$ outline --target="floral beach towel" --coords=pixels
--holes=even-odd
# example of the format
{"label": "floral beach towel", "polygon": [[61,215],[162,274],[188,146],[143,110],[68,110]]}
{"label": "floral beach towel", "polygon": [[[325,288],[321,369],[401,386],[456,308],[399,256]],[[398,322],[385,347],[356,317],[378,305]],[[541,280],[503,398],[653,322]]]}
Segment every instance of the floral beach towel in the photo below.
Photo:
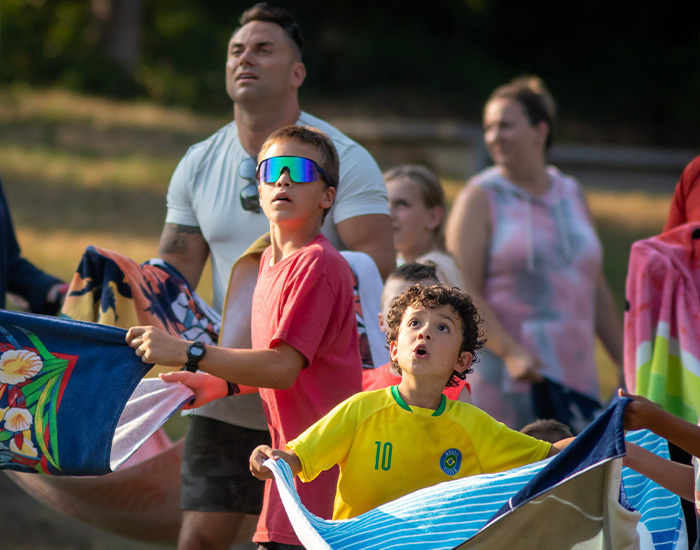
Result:
{"label": "floral beach towel", "polygon": [[[191,391],[180,385],[167,385],[155,379],[144,385],[139,384],[151,366],[141,362],[126,343],[124,329],[43,316],[0,311],[0,468],[30,473],[79,476],[104,474],[115,470],[148,439],[177,408],[192,398]],[[143,411],[152,411],[147,419]]]}

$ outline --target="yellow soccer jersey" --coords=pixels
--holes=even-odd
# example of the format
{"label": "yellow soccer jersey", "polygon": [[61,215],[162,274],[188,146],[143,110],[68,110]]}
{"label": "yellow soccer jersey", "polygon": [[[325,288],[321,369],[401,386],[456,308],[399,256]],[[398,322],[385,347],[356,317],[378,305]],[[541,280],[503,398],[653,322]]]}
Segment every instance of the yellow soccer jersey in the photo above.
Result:
{"label": "yellow soccer jersey", "polygon": [[302,470],[299,475],[303,481],[310,481],[323,471],[339,463],[340,474],[332,519],[344,519],[357,516],[380,505],[422,488],[476,474],[499,472],[544,459],[551,448],[550,444],[512,430],[472,405],[443,398],[440,407],[435,411],[406,405],[396,386],[375,391],[358,393],[340,404],[324,417],[287,445],[300,459]]}

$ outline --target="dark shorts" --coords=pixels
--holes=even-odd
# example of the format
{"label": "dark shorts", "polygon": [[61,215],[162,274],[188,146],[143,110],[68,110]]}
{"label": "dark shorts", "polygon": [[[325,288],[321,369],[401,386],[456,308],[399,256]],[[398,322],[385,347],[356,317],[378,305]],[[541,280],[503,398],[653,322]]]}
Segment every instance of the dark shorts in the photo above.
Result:
{"label": "dark shorts", "polygon": [[245,428],[205,417],[192,415],[186,436],[181,467],[181,509],[190,511],[211,512],[240,512],[250,514],[260,514],[262,506],[265,483],[254,478],[249,469],[249,459],[252,452],[257,446],[270,443],[270,432]]}

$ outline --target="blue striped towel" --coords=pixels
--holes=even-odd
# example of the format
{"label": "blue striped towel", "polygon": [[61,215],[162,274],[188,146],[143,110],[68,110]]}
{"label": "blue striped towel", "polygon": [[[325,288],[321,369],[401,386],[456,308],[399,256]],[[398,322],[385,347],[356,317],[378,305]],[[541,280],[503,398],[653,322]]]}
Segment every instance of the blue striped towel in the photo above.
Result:
{"label": "blue striped towel", "polygon": [[[683,524],[679,498],[621,465],[624,448],[622,421],[626,400],[618,399],[564,451],[553,458],[502,473],[475,476],[422,489],[349,520],[334,521],[318,518],[306,510],[295,492],[289,467],[284,461],[267,460],[266,464],[273,471],[286,510],[302,544],[309,549],[396,549],[511,548],[541,550],[545,548],[639,548],[681,550],[688,547],[681,533]],[[637,442],[650,449],[662,452],[665,442],[651,434],[634,435]]]}

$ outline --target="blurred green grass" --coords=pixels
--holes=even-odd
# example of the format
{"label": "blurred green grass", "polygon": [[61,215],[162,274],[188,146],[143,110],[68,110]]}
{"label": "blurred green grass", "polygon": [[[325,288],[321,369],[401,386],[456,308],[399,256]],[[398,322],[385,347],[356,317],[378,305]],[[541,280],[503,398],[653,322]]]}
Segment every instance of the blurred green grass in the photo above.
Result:
{"label": "blurred green grass", "polygon": [[[43,90],[23,87],[0,87],[0,171],[24,255],[41,267],[65,279],[70,279],[86,246],[90,244],[117,251],[140,262],[155,256],[165,216],[165,197],[170,178],[179,160],[190,145],[205,138],[229,120],[202,116],[181,109],[167,108],[156,104],[114,101],[57,90]],[[671,195],[644,191],[588,190],[587,197],[604,249],[604,268],[621,315],[623,310],[625,281],[630,247],[633,242],[660,233],[668,211]],[[462,187],[464,180],[442,179],[450,203]],[[197,291],[207,300],[211,300],[211,275],[208,267]],[[605,352],[597,350],[602,370],[607,372]]]}

